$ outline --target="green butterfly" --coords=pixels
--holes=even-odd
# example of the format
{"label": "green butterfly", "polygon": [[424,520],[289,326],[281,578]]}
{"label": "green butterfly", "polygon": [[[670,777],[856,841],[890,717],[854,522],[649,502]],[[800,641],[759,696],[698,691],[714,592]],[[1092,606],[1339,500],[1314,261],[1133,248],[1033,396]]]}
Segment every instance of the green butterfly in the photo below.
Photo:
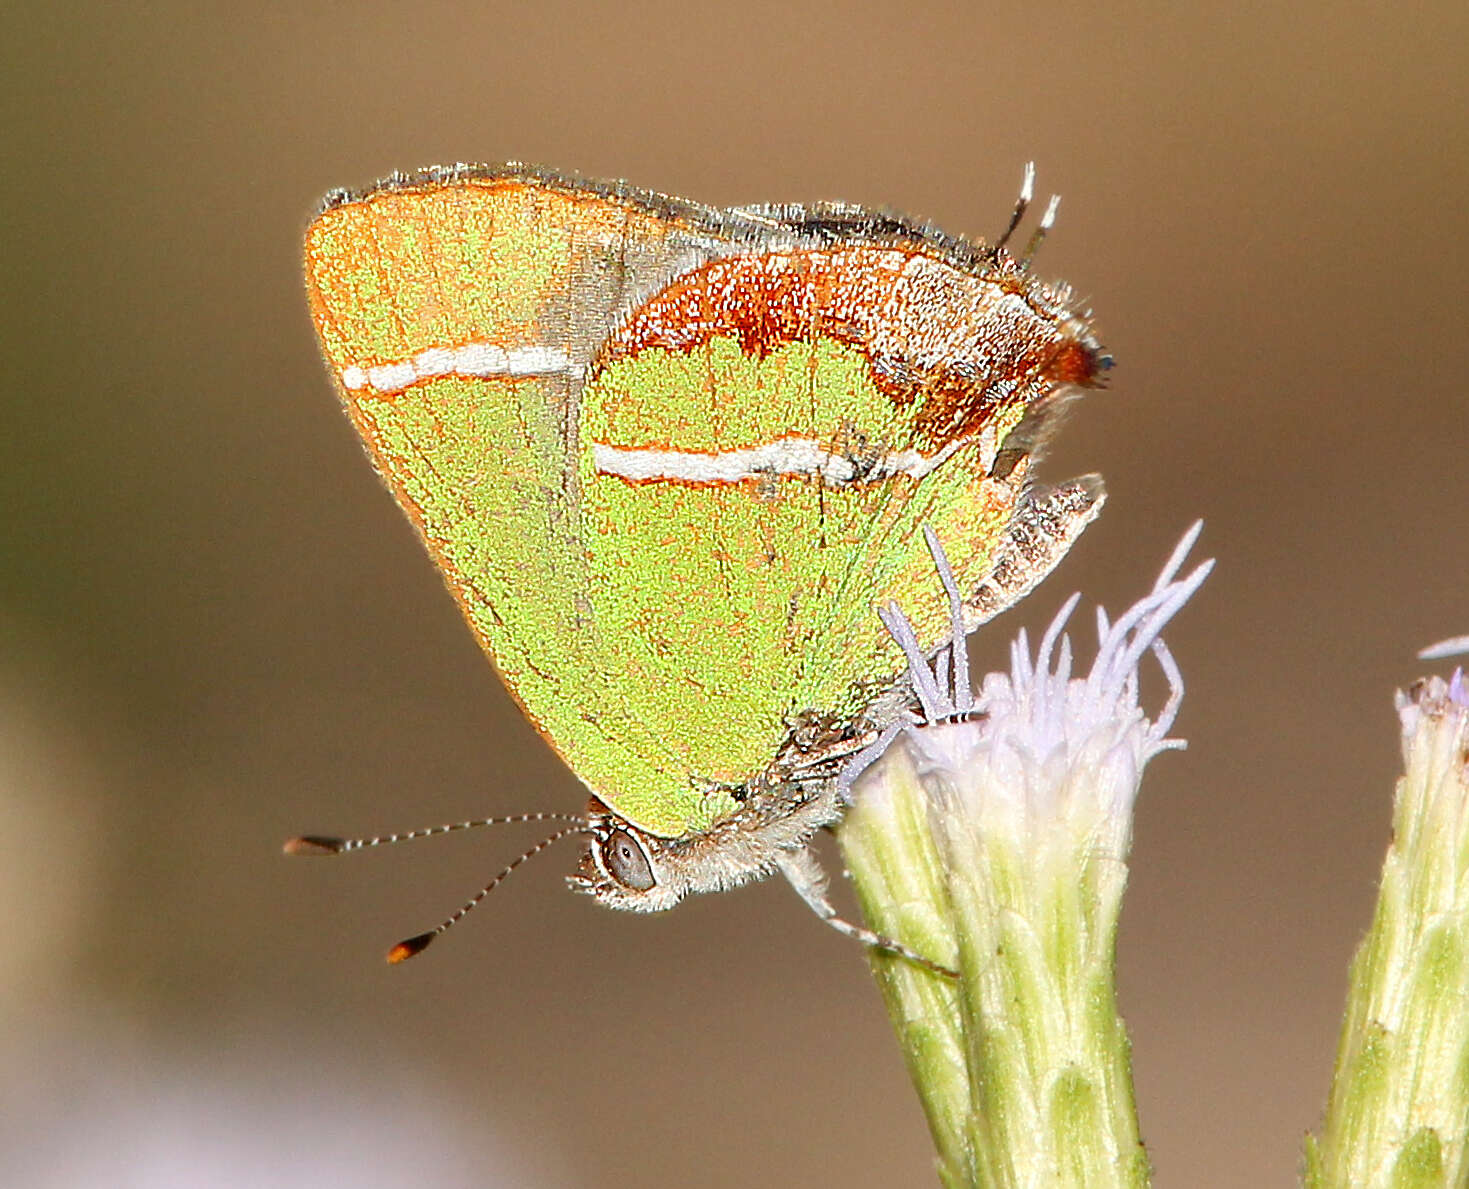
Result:
{"label": "green butterfly", "polygon": [[[1050,489],[1028,480],[1031,457],[1065,395],[1096,385],[1109,362],[1067,289],[1037,282],[1027,265],[1055,207],[1019,259],[1004,249],[1030,198],[1030,172],[1007,233],[994,248],[897,215],[844,204],[712,208],[642,190],[510,165],[440,168],[391,177],[362,193],[332,192],[306,235],[305,266],[311,313],[342,400],[376,467],[416,527],[483,647],[529,718],[592,793],[588,813],[559,834],[585,831],[590,842],[571,883],[612,907],[650,912],[782,870],[822,918],[869,943],[913,954],[836,917],[809,842],[841,817],[852,762],[910,712],[904,656],[875,612],[896,600],[926,651],[952,635],[950,609],[919,529],[932,527],[958,574],[973,576],[959,617],[968,631],[1020,598],[1053,567],[1102,503],[1095,476]],[[307,837],[287,845],[295,851],[340,851],[373,842]],[[394,948],[394,961],[421,949],[479,898],[437,929]]]}

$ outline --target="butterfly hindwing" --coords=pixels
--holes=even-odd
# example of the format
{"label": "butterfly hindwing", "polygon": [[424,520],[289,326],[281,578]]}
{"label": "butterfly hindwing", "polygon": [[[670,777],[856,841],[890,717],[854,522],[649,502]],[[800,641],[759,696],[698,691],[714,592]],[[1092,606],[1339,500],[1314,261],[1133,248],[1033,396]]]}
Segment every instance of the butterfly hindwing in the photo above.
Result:
{"label": "butterfly hindwing", "polygon": [[[630,751],[614,749],[606,756],[620,812],[637,821],[661,821],[665,805],[687,805],[687,781],[736,784],[764,771],[778,751],[794,715],[813,710],[854,718],[872,691],[855,683],[895,676],[904,662],[874,611],[878,602],[899,597],[927,643],[947,635],[949,613],[919,528],[932,525],[960,573],[983,575],[1023,488],[1024,459],[1002,479],[990,475],[1000,444],[1033,403],[1058,384],[1051,369],[1068,366],[1077,325],[1055,328],[998,268],[979,276],[918,245],[858,240],[815,245],[779,242],[709,262],[674,279],[622,320],[597,357],[584,399],[580,450],[599,663],[619,675],[619,700],[631,721],[667,721],[680,760],[667,795]],[[996,321],[1009,322],[1010,340],[999,348],[976,340]],[[715,794],[700,803],[727,813]]]}

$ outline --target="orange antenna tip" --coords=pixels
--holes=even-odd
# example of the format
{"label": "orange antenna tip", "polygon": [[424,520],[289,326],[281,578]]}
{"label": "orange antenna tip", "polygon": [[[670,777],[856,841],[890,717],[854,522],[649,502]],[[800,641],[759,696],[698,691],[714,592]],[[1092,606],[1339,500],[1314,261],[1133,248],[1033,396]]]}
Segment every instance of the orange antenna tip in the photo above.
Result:
{"label": "orange antenna tip", "polygon": [[433,941],[438,934],[438,930],[432,930],[399,942],[388,952],[386,960],[390,964],[398,964],[412,957],[421,952]]}
{"label": "orange antenna tip", "polygon": [[345,839],[328,836],[305,835],[291,838],[283,845],[283,852],[288,855],[316,855],[340,853],[344,849]]}

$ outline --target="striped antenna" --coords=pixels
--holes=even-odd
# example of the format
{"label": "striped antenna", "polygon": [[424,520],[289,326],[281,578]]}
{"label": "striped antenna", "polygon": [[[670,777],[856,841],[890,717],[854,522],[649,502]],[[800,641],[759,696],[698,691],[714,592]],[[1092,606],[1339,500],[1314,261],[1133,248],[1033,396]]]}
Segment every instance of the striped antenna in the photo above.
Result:
{"label": "striped antenna", "polygon": [[385,835],[352,839],[321,835],[301,835],[287,840],[282,851],[288,855],[315,855],[336,854],[445,834],[450,832],[495,825],[558,821],[574,823],[585,829],[589,826],[587,819],[580,815],[552,812],[538,812],[464,821]]}
{"label": "striped antenna", "polygon": [[554,821],[569,823],[522,853],[457,910],[433,929],[402,941],[392,947],[387,956],[388,963],[396,964],[422,951],[438,936],[465,916],[525,861],[565,837],[590,830],[590,822],[584,816],[555,812],[538,812],[463,821],[379,836],[353,838],[319,835],[302,835],[291,838],[282,846],[286,855],[332,855],[486,826]]}
{"label": "striped antenna", "polygon": [[390,964],[397,964],[421,952],[438,936],[462,919],[517,868],[528,859],[567,836],[585,831],[587,827],[585,822],[558,830],[523,853],[508,865],[458,909],[432,929],[399,942],[389,950],[386,959]]}

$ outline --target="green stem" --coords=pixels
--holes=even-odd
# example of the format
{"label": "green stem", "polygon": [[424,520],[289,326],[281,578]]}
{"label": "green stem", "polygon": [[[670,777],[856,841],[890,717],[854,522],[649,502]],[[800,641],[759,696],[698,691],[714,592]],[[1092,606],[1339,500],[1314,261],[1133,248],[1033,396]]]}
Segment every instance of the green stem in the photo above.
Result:
{"label": "green stem", "polygon": [[[1112,946],[1126,869],[1121,859],[1095,859],[1097,837],[1109,826],[1061,821],[1050,843],[1037,847],[1017,827],[1014,798],[978,796],[962,786],[968,774],[927,765],[920,777],[906,743],[900,742],[857,784],[854,807],[839,830],[846,861],[871,926],[960,971],[956,984],[889,955],[874,955],[875,970],[936,1144],[940,1178],[947,1186],[1145,1186],[1149,1167],[1138,1137],[1126,1033],[1115,1007]],[[926,727],[927,731],[979,732],[976,723]]]}
{"label": "green stem", "polygon": [[1417,704],[1403,702],[1405,771],[1396,785],[1392,842],[1386,857],[1373,922],[1353,961],[1345,1016],[1321,1138],[1307,1140],[1306,1183],[1314,1189],[1344,1189],[1379,1185],[1402,1189],[1464,1185],[1469,1178],[1469,831],[1469,709],[1449,697],[1444,682],[1432,678],[1419,687]]}
{"label": "green stem", "polygon": [[[881,784],[869,777],[859,783],[863,794],[838,831],[845,861],[869,925],[887,936],[899,938],[943,966],[956,967],[958,952],[942,861],[929,834],[925,796],[906,748],[898,745],[881,759]],[[870,961],[928,1121],[936,1152],[940,1181],[951,1189],[959,1189],[975,1183],[969,1121],[971,1095],[957,984],[905,960],[875,949]]]}

